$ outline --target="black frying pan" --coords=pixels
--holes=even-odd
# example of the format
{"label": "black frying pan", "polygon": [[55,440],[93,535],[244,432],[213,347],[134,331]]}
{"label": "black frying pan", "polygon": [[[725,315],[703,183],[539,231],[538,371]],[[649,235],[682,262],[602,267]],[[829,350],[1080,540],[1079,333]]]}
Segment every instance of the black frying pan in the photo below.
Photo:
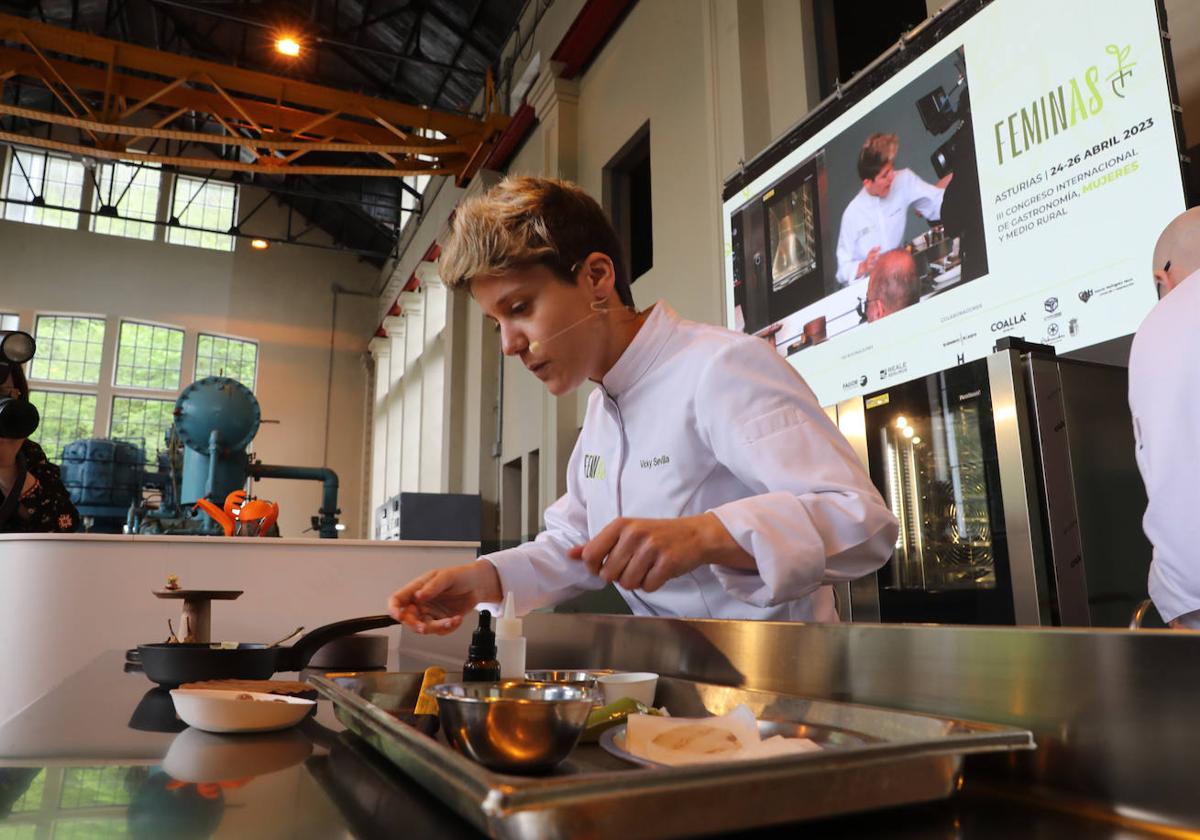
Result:
{"label": "black frying pan", "polygon": [[182,683],[221,679],[267,679],[277,672],[298,671],[306,667],[313,654],[331,640],[347,635],[397,624],[389,615],[379,615],[342,621],[320,627],[306,634],[289,647],[269,647],[265,644],[241,643],[236,648],[222,649],[217,644],[197,643],[168,644],[158,643],[137,646],[143,669],[149,679],[165,687],[176,687]]}

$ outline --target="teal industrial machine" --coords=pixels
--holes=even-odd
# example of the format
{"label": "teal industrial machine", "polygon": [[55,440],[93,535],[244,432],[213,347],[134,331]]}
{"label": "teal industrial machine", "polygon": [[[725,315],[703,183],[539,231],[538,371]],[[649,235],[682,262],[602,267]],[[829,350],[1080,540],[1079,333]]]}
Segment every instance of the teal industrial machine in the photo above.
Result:
{"label": "teal industrial machine", "polygon": [[[123,466],[131,459],[128,443],[115,441],[76,441],[64,450],[63,479],[83,517],[111,517],[117,505],[124,503],[126,514],[124,528],[128,533],[218,535],[225,532],[209,515],[195,508],[197,501],[204,498],[220,508],[230,493],[246,488],[248,481],[268,478],[322,481],[323,487],[322,505],[311,525],[322,538],[336,538],[340,529],[337,517],[338,476],[326,467],[304,467],[264,464],[253,460],[247,450],[262,423],[259,402],[248,388],[232,378],[215,376],[201,379],[186,387],[175,402],[174,422],[166,434],[166,448],[158,456],[157,470],[143,470],[135,483],[139,491],[130,493],[127,469],[104,469],[104,458],[112,463],[119,452]],[[143,498],[143,486],[159,490],[158,504]],[[120,487],[105,483],[119,475],[123,479]]]}

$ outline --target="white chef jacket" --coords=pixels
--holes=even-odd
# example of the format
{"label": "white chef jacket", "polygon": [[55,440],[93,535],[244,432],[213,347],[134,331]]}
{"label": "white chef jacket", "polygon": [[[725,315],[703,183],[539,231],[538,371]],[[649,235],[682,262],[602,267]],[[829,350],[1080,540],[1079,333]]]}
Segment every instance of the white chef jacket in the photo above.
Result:
{"label": "white chef jacket", "polygon": [[546,530],[526,544],[484,557],[496,567],[505,593],[512,591],[520,612],[554,604],[605,584],[581,562],[567,557],[568,549],[586,542],[617,517],[676,518],[713,511],[741,547],[756,559],[758,572],[704,565],[651,593],[617,588],[635,614],[725,619],[836,620],[829,583],[855,579],[878,569],[891,556],[899,526],[848,444],[822,410],[805,382],[767,341],[721,328],[682,320],[666,303],[658,302],[625,352],[589,397],[584,424],[567,468],[567,493],[545,511]]}
{"label": "white chef jacket", "polygon": [[1149,576],[1149,594],[1165,622],[1179,618],[1200,610],[1200,512],[1197,508],[1197,497],[1200,493],[1200,271],[1192,274],[1154,307],[1137,331],[1132,345],[1129,367],[1129,402],[1133,417],[1137,462],[1149,498],[1142,526],[1154,549]]}
{"label": "white chef jacket", "polygon": [[866,282],[867,275],[856,278],[858,267],[873,247],[879,246],[882,253],[899,247],[903,239],[909,207],[914,207],[929,221],[939,221],[944,190],[927,183],[909,169],[897,170],[889,194],[882,198],[872,196],[862,188],[850,202],[843,213],[836,252],[838,282],[844,286],[856,281]]}

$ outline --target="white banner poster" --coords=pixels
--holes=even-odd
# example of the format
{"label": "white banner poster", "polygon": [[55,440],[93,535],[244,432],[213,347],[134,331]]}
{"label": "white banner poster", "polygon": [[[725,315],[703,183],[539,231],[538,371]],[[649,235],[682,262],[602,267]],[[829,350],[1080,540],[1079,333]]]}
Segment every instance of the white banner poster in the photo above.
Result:
{"label": "white banner poster", "polygon": [[1164,225],[1185,207],[1171,102],[1154,0],[995,0],[734,194],[724,204],[728,326],[766,337],[802,373],[824,405],[982,357],[1007,334],[1054,346],[1060,354],[1133,332],[1156,301],[1150,262],[1153,245]]}

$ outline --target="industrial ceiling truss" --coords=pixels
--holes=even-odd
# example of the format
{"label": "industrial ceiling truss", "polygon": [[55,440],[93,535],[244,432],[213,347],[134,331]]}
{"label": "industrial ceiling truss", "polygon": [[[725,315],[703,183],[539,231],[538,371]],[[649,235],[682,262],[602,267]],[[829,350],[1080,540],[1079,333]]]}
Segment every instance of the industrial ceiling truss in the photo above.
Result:
{"label": "industrial ceiling truss", "polygon": [[[476,171],[509,120],[496,107],[490,72],[485,80],[485,113],[478,118],[365,95],[99,37],[19,17],[0,15],[0,114],[10,118],[7,126],[0,122],[0,140],[96,158],[141,161],[194,170],[265,175],[389,178],[411,175],[448,175],[463,183]],[[42,98],[3,94],[9,86],[41,86],[50,96]]]}

